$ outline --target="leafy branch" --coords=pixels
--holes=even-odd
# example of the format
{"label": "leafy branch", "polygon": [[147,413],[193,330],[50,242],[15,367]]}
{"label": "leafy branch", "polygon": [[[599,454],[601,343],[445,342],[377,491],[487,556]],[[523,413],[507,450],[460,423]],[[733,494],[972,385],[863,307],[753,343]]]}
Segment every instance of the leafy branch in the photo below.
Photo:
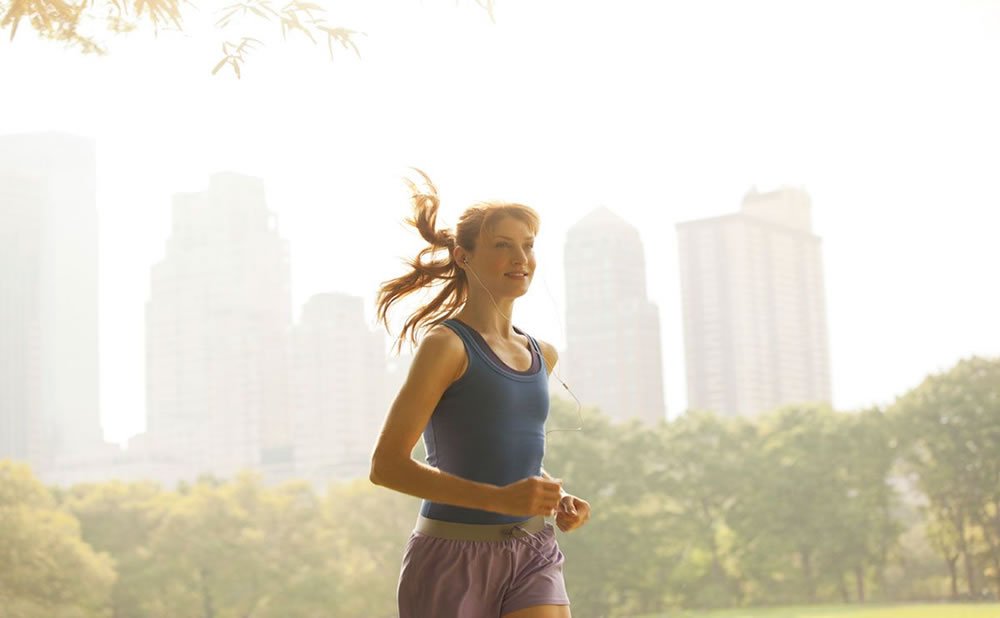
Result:
{"label": "leafy branch", "polygon": [[[108,48],[93,35],[101,32],[119,35],[136,31],[144,23],[152,27],[155,36],[165,30],[183,32],[186,25],[184,17],[190,11],[198,11],[199,7],[190,0],[0,0],[0,30],[9,29],[12,42],[22,22],[28,23],[41,38],[63,42],[69,47],[77,47],[84,53],[107,54]],[[335,46],[361,57],[356,38],[367,34],[327,22],[327,10],[310,0],[292,0],[279,7],[270,0],[240,0],[215,11],[220,16],[213,26],[220,31],[236,24],[245,25],[244,19],[259,20],[279,25],[283,42],[288,40],[289,32],[298,31],[315,45],[324,39],[332,61]],[[264,44],[261,38],[242,33],[233,41],[227,40],[222,43],[223,55],[210,72],[215,76],[224,66],[230,66],[238,79],[249,51]],[[494,0],[474,0],[495,23]]]}
{"label": "leafy branch", "polygon": [[[184,31],[185,26],[184,15],[186,10],[199,10],[190,0],[45,0],[0,0],[0,30],[9,28],[12,42],[22,23],[28,23],[41,38],[58,41],[77,47],[84,53],[107,54],[107,47],[92,35],[83,33],[87,24],[100,24],[96,29],[115,34],[133,32],[143,23],[150,25],[155,35],[164,30]],[[218,10],[222,14],[214,26],[219,30],[230,27],[241,18],[252,17],[279,24],[282,39],[287,41],[289,31],[299,31],[314,44],[325,39],[332,60],[335,45],[361,56],[355,37],[365,34],[348,28],[333,25],[326,20],[327,12],[321,5],[304,0],[293,0],[278,9],[268,0],[242,0]],[[223,56],[211,71],[214,76],[224,66],[231,66],[237,78],[241,75],[240,67],[250,50],[265,44],[258,38],[243,34],[235,42],[223,41]]]}

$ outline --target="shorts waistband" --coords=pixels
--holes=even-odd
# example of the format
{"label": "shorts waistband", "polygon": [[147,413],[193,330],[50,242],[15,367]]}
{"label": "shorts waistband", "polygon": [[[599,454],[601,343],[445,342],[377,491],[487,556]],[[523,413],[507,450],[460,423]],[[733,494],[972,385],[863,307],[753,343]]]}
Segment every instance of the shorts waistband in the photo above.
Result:
{"label": "shorts waistband", "polygon": [[524,521],[511,524],[470,524],[430,519],[418,514],[415,531],[431,536],[454,540],[483,541],[502,541],[510,538],[527,536],[542,531],[545,527],[545,518],[539,515]]}

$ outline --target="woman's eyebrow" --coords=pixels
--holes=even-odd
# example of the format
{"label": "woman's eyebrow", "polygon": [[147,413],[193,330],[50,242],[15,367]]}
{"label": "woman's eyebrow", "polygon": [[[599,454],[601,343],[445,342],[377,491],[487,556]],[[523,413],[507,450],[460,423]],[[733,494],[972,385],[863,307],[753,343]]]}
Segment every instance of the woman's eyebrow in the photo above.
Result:
{"label": "woman's eyebrow", "polygon": [[[502,238],[510,240],[514,240],[513,238],[503,235],[495,235],[495,238]],[[534,241],[534,236],[532,236],[526,237],[525,241]]]}

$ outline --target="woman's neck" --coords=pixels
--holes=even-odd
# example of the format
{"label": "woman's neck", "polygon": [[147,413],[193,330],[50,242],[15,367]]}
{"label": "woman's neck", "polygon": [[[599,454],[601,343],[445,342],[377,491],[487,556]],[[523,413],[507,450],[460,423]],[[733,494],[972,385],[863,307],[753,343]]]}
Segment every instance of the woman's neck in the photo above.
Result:
{"label": "woman's neck", "polygon": [[511,316],[513,311],[513,299],[499,299],[496,306],[487,298],[481,296],[475,297],[470,297],[462,308],[454,317],[483,334],[497,337],[501,339],[512,339],[515,335],[512,326],[512,322],[505,316]]}

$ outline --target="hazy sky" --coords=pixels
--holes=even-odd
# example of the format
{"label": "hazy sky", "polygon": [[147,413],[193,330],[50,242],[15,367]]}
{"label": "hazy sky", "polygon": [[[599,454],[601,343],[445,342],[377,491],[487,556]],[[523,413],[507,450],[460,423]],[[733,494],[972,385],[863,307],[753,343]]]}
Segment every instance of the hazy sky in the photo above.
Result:
{"label": "hazy sky", "polygon": [[972,354],[1000,355],[1000,287],[996,284],[1000,251],[1000,2],[802,2],[662,2],[497,0],[495,25],[472,0],[339,0],[330,21],[363,31],[361,60],[339,49],[335,60],[293,33],[286,45],[269,32],[268,46],[252,54],[239,82],[227,70],[209,75],[220,54],[220,34],[192,23],[190,37],[173,33],[112,38],[110,57],[86,57],[34,39],[24,24],[13,42],[0,35],[0,133],[61,129],[97,137],[101,252],[101,397],[106,436],[118,441],[144,428],[143,312],[152,264],[163,257],[172,193],[205,189],[209,174],[226,169],[261,176],[291,252],[295,316],[310,294],[345,291],[372,302],[378,283],[394,275],[421,243],[398,224],[410,208],[400,178],[410,165],[426,169],[444,196],[441,223],[451,225],[462,208],[477,199],[504,198],[532,204],[544,217],[538,242],[539,276],[514,316],[522,326],[562,347],[562,249],[567,227],[603,203],[639,228],[645,246],[649,294],[660,308],[666,402],[671,417],[686,407],[675,226],[680,221],[736,211],[746,190],[801,185],[812,195],[814,230],[823,239],[834,401],[839,409],[887,403],[927,375]]}

